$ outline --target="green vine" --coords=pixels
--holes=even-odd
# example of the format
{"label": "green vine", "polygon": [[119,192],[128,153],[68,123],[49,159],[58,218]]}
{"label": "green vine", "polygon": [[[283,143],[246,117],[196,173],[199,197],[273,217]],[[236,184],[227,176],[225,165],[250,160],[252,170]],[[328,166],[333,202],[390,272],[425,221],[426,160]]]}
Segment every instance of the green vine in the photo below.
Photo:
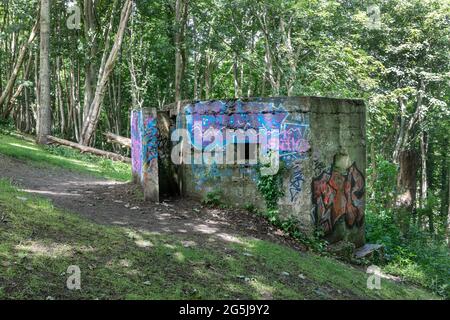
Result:
{"label": "green vine", "polygon": [[262,195],[266,203],[267,211],[262,214],[272,225],[284,231],[292,237],[309,248],[312,251],[324,253],[326,245],[325,241],[321,240],[321,234],[315,233],[314,235],[308,236],[301,232],[298,227],[298,221],[293,218],[289,218],[282,220],[279,216],[278,203],[280,198],[282,198],[285,194],[283,188],[283,182],[282,177],[286,169],[284,163],[280,163],[280,167],[278,172],[276,175],[268,176],[264,176],[260,174],[260,167],[258,170],[258,175],[257,188]]}
{"label": "green vine", "polygon": [[202,204],[209,207],[218,207],[222,205],[222,195],[220,191],[216,190],[210,192],[208,192],[202,201]]}
{"label": "green vine", "polygon": [[284,167],[280,162],[280,167],[276,175],[261,175],[261,169],[257,170],[258,172],[258,176],[257,187],[259,191],[262,195],[265,201],[267,209],[270,211],[276,211],[278,208],[278,202],[280,198],[284,196],[284,192],[282,188],[282,175],[284,171]]}

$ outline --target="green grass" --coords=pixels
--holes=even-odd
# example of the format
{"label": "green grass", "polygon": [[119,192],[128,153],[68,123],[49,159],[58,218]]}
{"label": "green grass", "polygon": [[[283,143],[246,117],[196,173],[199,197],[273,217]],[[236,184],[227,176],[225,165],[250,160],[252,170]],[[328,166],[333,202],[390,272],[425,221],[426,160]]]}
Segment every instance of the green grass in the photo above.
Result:
{"label": "green grass", "polygon": [[375,207],[370,201],[366,210],[367,238],[371,243],[380,243],[384,245],[386,257],[385,262],[381,266],[384,271],[390,274],[398,276],[411,282],[431,290],[446,299],[450,299],[450,252],[445,239],[441,236],[431,234],[426,230],[422,230],[415,225],[411,224],[408,236],[404,238],[395,222],[394,218],[396,213],[395,210]]}
{"label": "green grass", "polygon": [[[265,241],[243,238],[238,243],[222,242],[196,241],[195,237],[155,234],[121,227],[98,225],[71,213],[55,209],[49,201],[18,191],[6,181],[0,179],[0,299],[45,299],[49,297],[56,299],[256,299],[264,298],[293,299],[437,299],[434,295],[420,288],[382,280],[382,290],[370,290],[366,288],[367,275],[363,272],[333,259],[295,251],[287,247]],[[77,265],[81,270],[81,291],[66,290],[67,267]],[[187,240],[195,241],[190,245],[185,245]]]}
{"label": "green grass", "polygon": [[[397,222],[398,210],[391,204],[395,202],[397,171],[397,166],[380,155],[376,157],[377,175],[373,174],[370,166],[366,175],[369,180],[367,185],[371,187],[366,193],[374,195],[367,198],[365,214],[366,230],[366,240],[371,243],[378,243],[384,245],[385,261],[381,264],[382,270],[390,274],[399,276],[408,281],[427,288],[445,299],[450,299],[450,251],[446,239],[445,232],[447,225],[447,217],[441,214],[439,201],[431,191],[428,196],[425,208],[417,208],[414,221],[410,221],[408,234],[404,237]],[[430,232],[428,226],[420,222],[424,216],[427,222],[430,215],[434,217],[434,232]]]}
{"label": "green grass", "polygon": [[124,163],[86,154],[82,154],[76,150],[61,146],[47,146],[43,147],[31,142],[5,134],[0,133],[0,153],[12,157],[22,160],[33,162],[34,165],[47,166],[49,165],[90,174],[99,177],[104,177],[110,179],[121,181],[129,181],[131,178],[131,170],[130,165]]}

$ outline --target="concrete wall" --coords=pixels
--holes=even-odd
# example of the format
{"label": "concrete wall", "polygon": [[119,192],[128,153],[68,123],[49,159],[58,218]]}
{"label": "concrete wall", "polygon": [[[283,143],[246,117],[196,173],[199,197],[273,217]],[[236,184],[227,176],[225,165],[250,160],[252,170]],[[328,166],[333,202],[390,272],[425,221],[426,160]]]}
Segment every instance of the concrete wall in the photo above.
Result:
{"label": "concrete wall", "polygon": [[310,98],[311,127],[311,156],[309,160],[310,174],[308,174],[308,181],[312,195],[312,222],[322,228],[331,242],[345,239],[354,243],[358,246],[364,243],[365,178],[366,162],[366,110],[363,102],[359,100],[346,100],[315,98]]}
{"label": "concrete wall", "polygon": [[158,147],[158,139],[157,116],[156,109],[138,109],[131,112],[131,129],[132,151],[132,169],[133,181],[142,185],[144,193],[144,199],[152,201],[159,201],[159,196]]}
{"label": "concrete wall", "polygon": [[[360,245],[364,244],[364,174],[366,166],[365,153],[365,109],[363,101],[308,97],[284,97],[280,98],[259,98],[248,100],[221,100],[186,103],[182,106],[181,111],[172,122],[170,132],[176,129],[187,129],[192,144],[191,149],[193,155],[190,163],[176,167],[177,182],[183,195],[203,198],[210,192],[220,193],[223,201],[233,206],[244,207],[251,204],[264,211],[265,207],[264,200],[257,187],[259,167],[247,164],[195,164],[195,159],[201,159],[197,156],[212,144],[212,139],[195,139],[200,132],[204,135],[212,128],[221,130],[230,129],[279,130],[279,140],[280,160],[282,164],[282,187],[284,194],[278,204],[281,216],[295,218],[304,232],[311,232],[317,227],[322,228],[330,242],[346,239]],[[224,136],[223,145],[225,149],[237,142]],[[140,150],[138,145],[135,149],[133,141],[133,150]],[[270,135],[269,144],[273,143]]]}

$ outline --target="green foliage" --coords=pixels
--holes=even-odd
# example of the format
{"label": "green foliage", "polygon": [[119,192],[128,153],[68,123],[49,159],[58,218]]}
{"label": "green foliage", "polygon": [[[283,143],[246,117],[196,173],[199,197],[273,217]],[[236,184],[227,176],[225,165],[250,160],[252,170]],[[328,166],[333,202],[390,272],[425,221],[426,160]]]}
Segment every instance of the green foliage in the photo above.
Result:
{"label": "green foliage", "polygon": [[376,205],[378,210],[383,210],[383,208],[392,206],[395,198],[397,173],[397,166],[394,164],[384,159],[382,156],[378,155],[375,160],[376,171],[374,174],[373,169],[370,165],[367,170],[367,184],[372,187],[368,191],[369,196],[373,199],[376,197],[376,201],[374,201],[373,205]]}
{"label": "green foliage", "polygon": [[385,245],[386,258],[385,271],[395,275],[402,276],[407,280],[429,288],[436,293],[445,297],[450,298],[450,288],[448,283],[450,268],[450,254],[445,242],[443,239],[437,239],[424,230],[420,230],[414,225],[411,226],[408,238],[401,238],[400,231],[396,226],[393,218],[395,211],[391,210],[384,212],[374,212],[368,209],[366,214],[367,234],[367,241],[373,243],[379,243]]}
{"label": "green foliage", "polygon": [[306,234],[299,229],[299,221],[296,219],[291,217],[287,219],[280,220],[278,217],[278,214],[272,216],[269,212],[269,215],[272,219],[272,224],[279,228],[301,243],[305,245],[308,249],[318,253],[325,254],[325,251],[328,244],[322,237],[320,233],[316,232],[311,236]]}
{"label": "green foliage", "polygon": [[217,191],[212,191],[207,193],[205,197],[202,201],[202,205],[203,204],[210,207],[218,207],[222,205],[222,196],[221,192],[216,190]]}
{"label": "green foliage", "polygon": [[278,206],[278,202],[280,198],[284,196],[284,191],[282,187],[282,176],[285,170],[285,169],[280,162],[280,167],[278,171],[275,175],[261,175],[259,170],[257,170],[258,174],[257,187],[259,191],[263,197],[265,201],[268,211],[272,211],[275,212]]}
{"label": "green foliage", "polygon": [[266,203],[266,205],[269,210],[277,208],[278,200],[285,194],[281,188],[281,178],[277,175],[272,176],[264,176],[259,179],[257,185],[258,189],[261,193]]}
{"label": "green foliage", "polygon": [[436,199],[431,196],[427,206],[423,209],[417,209],[415,220],[411,222],[410,230],[407,237],[403,237],[395,221],[396,211],[392,204],[394,200],[394,182],[395,174],[394,170],[395,166],[383,159],[377,158],[377,178],[368,185],[373,187],[369,192],[372,196],[368,199],[366,207],[366,240],[370,243],[384,244],[386,254],[384,267],[385,271],[402,277],[407,280],[429,288],[439,295],[450,298],[450,290],[448,282],[450,274],[450,253],[444,238],[437,233],[431,233],[420,225],[421,217],[428,217],[431,213],[438,217]]}
{"label": "green foliage", "polygon": [[0,116],[0,134],[7,135],[12,131],[15,129],[13,120],[9,118],[7,119],[1,118]]}
{"label": "green foliage", "polygon": [[286,171],[286,166],[281,162],[279,170],[276,175],[258,175],[257,188],[262,195],[265,201],[267,210],[261,214],[266,218],[271,224],[285,232],[293,238],[305,245],[310,249],[317,252],[323,252],[326,246],[326,242],[322,240],[320,234],[316,233],[311,237],[304,234],[299,228],[299,221],[292,217],[284,218],[280,217],[278,206],[279,199],[285,195],[282,184],[283,175]]}
{"label": "green foliage", "polygon": [[258,211],[255,205],[251,203],[250,204],[246,204],[244,207],[244,209],[251,213],[257,213]]}

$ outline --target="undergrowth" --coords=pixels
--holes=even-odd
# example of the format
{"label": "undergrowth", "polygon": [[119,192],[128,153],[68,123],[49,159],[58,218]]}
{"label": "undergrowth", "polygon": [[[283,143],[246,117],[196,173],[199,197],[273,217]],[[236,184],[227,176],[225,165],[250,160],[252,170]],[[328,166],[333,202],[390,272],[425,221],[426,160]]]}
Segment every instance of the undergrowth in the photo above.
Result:
{"label": "undergrowth", "polygon": [[[408,235],[403,236],[395,221],[396,211],[392,204],[395,196],[395,185],[396,169],[395,165],[379,157],[377,161],[377,179],[371,182],[372,173],[370,169],[367,175],[369,178],[368,185],[373,187],[368,193],[366,209],[366,242],[383,244],[385,252],[385,261],[380,263],[384,271],[401,277],[405,280],[424,286],[443,297],[450,299],[450,253],[443,233],[438,233],[439,225],[436,226],[436,232],[432,232],[427,228],[423,228],[418,222],[421,216],[411,219]],[[427,216],[438,208],[431,206],[423,210]],[[417,215],[421,214],[419,209]]]}

